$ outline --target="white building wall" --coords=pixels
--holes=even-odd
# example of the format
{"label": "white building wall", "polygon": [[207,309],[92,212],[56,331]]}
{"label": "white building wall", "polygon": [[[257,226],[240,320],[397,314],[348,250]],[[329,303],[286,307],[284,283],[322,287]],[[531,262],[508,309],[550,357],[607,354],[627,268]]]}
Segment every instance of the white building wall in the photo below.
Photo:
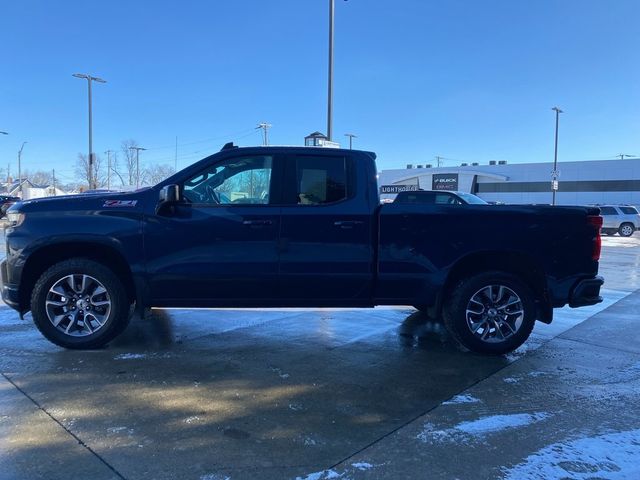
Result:
{"label": "white building wall", "polygon": [[[424,169],[403,169],[383,170],[379,175],[379,185],[404,184],[407,177],[419,177],[419,183],[422,189],[431,189],[433,173],[457,173],[459,177],[458,190],[471,192],[474,174],[478,183],[544,182],[548,183],[548,192],[478,192],[479,196],[488,201],[497,201],[507,203],[527,203],[550,204],[552,199],[551,184],[551,174],[553,167],[551,162],[544,163],[469,166],[465,167],[444,167]],[[614,180],[640,180],[640,158],[620,160],[588,161],[559,163],[559,190],[556,197],[556,204],[622,204],[640,205],[640,191],[590,191],[570,192],[562,191],[563,182]],[[392,198],[396,195],[385,195],[384,197]]]}

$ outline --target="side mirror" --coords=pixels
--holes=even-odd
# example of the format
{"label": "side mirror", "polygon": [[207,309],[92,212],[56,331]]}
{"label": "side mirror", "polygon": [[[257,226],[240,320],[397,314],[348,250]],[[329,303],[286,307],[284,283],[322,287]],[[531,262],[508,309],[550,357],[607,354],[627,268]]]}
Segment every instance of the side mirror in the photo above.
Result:
{"label": "side mirror", "polygon": [[169,207],[170,211],[174,209],[170,208],[180,201],[180,190],[179,185],[173,184],[171,185],[167,185],[162,188],[159,193],[159,201],[156,208],[156,214],[160,214]]}
{"label": "side mirror", "polygon": [[180,190],[178,185],[173,184],[171,185],[167,185],[162,188],[159,193],[159,200],[160,204],[168,204],[177,203],[180,198]]}

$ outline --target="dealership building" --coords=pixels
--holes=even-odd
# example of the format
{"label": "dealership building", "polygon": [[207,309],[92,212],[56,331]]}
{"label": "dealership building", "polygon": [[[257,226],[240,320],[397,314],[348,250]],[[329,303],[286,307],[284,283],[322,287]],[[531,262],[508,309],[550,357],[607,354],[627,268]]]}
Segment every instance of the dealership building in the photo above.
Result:
{"label": "dealership building", "polygon": [[[456,190],[475,194],[489,202],[500,202],[508,204],[550,204],[552,200],[552,188],[553,166],[552,162],[511,164],[504,161],[492,162],[488,164],[471,163],[455,167],[436,167],[426,164],[414,164],[402,169],[383,170],[379,174],[378,182],[382,199],[392,199],[400,190]],[[556,172],[557,180],[556,204],[562,205],[601,204],[627,204],[640,206],[640,159],[622,159],[614,160],[560,162]]]}

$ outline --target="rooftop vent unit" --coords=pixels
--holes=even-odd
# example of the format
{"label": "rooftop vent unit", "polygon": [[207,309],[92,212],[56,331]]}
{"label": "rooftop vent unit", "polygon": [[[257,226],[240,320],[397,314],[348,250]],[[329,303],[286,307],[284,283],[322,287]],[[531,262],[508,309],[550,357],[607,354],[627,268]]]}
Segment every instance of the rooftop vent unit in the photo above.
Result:
{"label": "rooftop vent unit", "polygon": [[505,160],[500,160],[499,162],[498,160],[498,165],[506,165],[507,163],[507,161]]}
{"label": "rooftop vent unit", "polygon": [[432,168],[432,164],[425,164],[425,168]]}
{"label": "rooftop vent unit", "polygon": [[492,161],[489,161],[489,165],[495,165],[498,163],[494,160],[490,160]]}
{"label": "rooftop vent unit", "polygon": [[423,168],[423,165],[419,164],[415,166],[417,167],[416,168],[420,169]]}
{"label": "rooftop vent unit", "polygon": [[472,166],[479,166],[479,163],[478,162],[474,162],[473,161]]}
{"label": "rooftop vent unit", "polygon": [[408,169],[412,169],[413,168],[413,164],[407,164],[406,168]]}
{"label": "rooftop vent unit", "polygon": [[461,163],[461,166],[464,167],[468,166],[468,163]]}

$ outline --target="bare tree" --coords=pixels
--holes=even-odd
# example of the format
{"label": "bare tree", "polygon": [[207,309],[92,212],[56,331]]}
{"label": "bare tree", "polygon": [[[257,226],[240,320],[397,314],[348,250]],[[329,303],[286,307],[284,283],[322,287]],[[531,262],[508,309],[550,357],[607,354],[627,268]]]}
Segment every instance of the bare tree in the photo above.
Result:
{"label": "bare tree", "polygon": [[79,153],[78,156],[75,167],[75,175],[80,182],[89,186],[89,187],[93,184],[100,188],[106,186],[106,177],[101,157],[94,153],[93,172],[93,183],[91,180],[91,173],[87,155]]}
{"label": "bare tree", "polygon": [[154,164],[144,169],[143,176],[143,183],[150,185],[154,185],[158,183],[175,173],[174,167],[166,164]]}
{"label": "bare tree", "polygon": [[123,156],[123,176],[125,181],[128,181],[129,186],[136,184],[136,151],[131,149],[138,146],[138,143],[134,139],[130,139],[122,141],[121,145],[121,149]]}
{"label": "bare tree", "polygon": [[48,185],[52,184],[52,172],[48,171],[38,170],[34,171],[26,170],[22,173],[23,178],[28,180],[37,185]]}

